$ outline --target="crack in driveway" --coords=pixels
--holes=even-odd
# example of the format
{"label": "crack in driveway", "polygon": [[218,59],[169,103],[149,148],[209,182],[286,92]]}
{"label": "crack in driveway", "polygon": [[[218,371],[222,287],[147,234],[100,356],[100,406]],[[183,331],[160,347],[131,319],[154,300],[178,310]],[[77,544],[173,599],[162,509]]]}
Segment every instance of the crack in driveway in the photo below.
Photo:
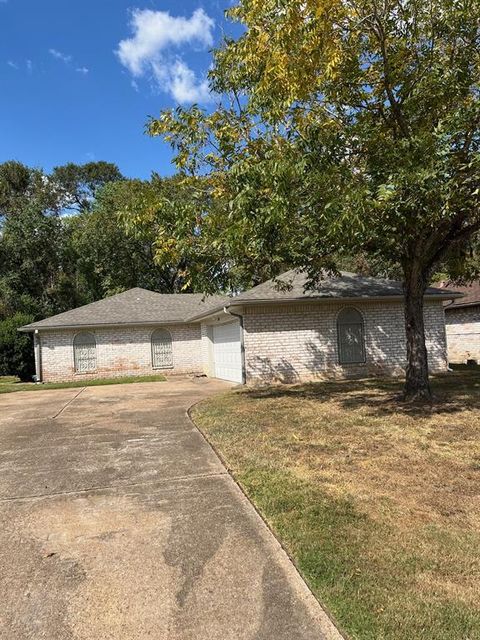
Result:
{"label": "crack in driveway", "polygon": [[66,403],[56,414],[52,416],[52,419],[56,419],[58,416],[62,414],[62,412],[74,402],[86,388],[87,387],[82,387],[75,396],[68,401]]}
{"label": "crack in driveway", "polygon": [[143,482],[125,483],[114,485],[107,485],[95,486],[68,491],[53,492],[19,496],[9,496],[0,498],[0,503],[7,502],[45,499],[54,498],[60,496],[72,495],[97,492],[152,485],[158,485],[164,483],[173,483],[188,480],[199,480],[205,478],[209,478],[223,476],[228,476],[227,470],[220,472],[204,474],[179,476]]}

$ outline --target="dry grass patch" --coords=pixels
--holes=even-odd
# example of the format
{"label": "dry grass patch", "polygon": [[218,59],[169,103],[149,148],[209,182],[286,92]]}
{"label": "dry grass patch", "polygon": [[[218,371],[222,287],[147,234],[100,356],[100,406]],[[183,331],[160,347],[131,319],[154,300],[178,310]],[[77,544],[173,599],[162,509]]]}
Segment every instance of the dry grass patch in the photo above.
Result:
{"label": "dry grass patch", "polygon": [[209,400],[195,408],[194,417],[213,442],[232,471],[287,547],[314,591],[352,638],[381,640],[402,639],[469,640],[480,639],[480,377],[479,372],[458,372],[434,380],[436,402],[433,409],[403,406],[397,399],[401,384],[394,381],[344,381],[236,392]]}

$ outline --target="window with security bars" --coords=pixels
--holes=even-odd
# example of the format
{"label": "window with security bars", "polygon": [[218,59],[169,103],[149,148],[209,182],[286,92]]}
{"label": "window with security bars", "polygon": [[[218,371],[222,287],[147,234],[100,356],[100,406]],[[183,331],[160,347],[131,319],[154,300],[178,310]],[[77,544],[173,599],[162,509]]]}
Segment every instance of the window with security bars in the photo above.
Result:
{"label": "window with security bars", "polygon": [[152,352],[152,367],[156,369],[173,368],[173,360],[172,339],[170,334],[167,330],[159,329],[153,332],[151,340]]}
{"label": "window with security bars", "polygon": [[337,319],[337,330],[338,340],[339,364],[344,364],[365,363],[365,357],[364,320],[359,311],[353,308],[345,308],[340,313]]}
{"label": "window with security bars", "polygon": [[96,342],[94,334],[84,332],[76,335],[73,343],[75,372],[82,373],[94,372],[96,369]]}

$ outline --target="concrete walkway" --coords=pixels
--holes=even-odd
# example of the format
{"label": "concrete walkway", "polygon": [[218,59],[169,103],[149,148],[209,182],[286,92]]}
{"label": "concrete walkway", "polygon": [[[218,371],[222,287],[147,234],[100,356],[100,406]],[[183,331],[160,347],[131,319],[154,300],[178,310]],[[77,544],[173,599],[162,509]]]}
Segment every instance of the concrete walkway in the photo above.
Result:
{"label": "concrete walkway", "polygon": [[0,638],[6,640],[45,639],[52,640],[315,640],[340,638],[280,547],[186,414],[186,408],[199,399],[228,389],[228,383],[201,379],[18,393],[0,395]]}

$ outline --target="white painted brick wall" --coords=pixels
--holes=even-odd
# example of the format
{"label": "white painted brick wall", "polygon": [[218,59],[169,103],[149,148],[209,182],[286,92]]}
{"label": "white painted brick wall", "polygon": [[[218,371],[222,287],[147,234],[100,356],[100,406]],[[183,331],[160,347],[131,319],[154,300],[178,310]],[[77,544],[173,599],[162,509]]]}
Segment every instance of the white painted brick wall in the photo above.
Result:
{"label": "white painted brick wall", "polygon": [[[354,306],[363,314],[365,322],[366,364],[338,365],[336,318],[339,312],[346,305],[339,303],[258,306],[245,308],[245,351],[248,383],[263,382],[307,380],[328,376],[386,375],[403,373],[405,365],[405,337],[403,307],[401,303],[362,302]],[[42,331],[41,335],[42,373],[43,381],[60,381],[148,374],[164,372],[168,374],[205,373],[212,376],[211,327],[193,324],[168,326],[172,335],[174,368],[164,370],[153,370],[151,362],[151,327],[97,329],[93,331],[97,340],[97,369],[95,373],[75,374],[73,360],[73,338],[77,332],[73,330]],[[441,302],[426,302],[425,317],[430,370],[443,371],[447,367],[444,313]]]}
{"label": "white painted brick wall", "polygon": [[78,330],[65,330],[41,331],[42,380],[46,382],[64,381],[127,376],[131,375],[172,374],[198,373],[203,370],[200,325],[192,324],[189,325],[174,325],[167,327],[172,336],[173,368],[165,369],[153,369],[151,355],[151,335],[155,327],[101,328],[103,329],[87,330],[95,335],[97,343],[97,369],[94,373],[78,374],[74,372],[73,347],[73,340]]}
{"label": "white painted brick wall", "polygon": [[480,362],[480,305],[470,307],[450,309],[445,312],[448,353],[449,361],[453,363],[464,363],[469,359],[473,359]]}
{"label": "white painted brick wall", "polygon": [[208,376],[214,377],[213,353],[212,344],[212,338],[213,332],[212,327],[202,322],[201,329],[201,341],[202,339],[201,348],[202,353],[201,353],[203,365],[203,372]]}
{"label": "white painted brick wall", "polygon": [[[387,375],[404,373],[406,361],[405,333],[403,304],[399,303],[381,302],[363,302],[353,305],[334,303],[263,306],[247,308],[245,312],[245,342],[247,377],[248,383],[269,382],[291,382],[330,376]],[[342,365],[338,364],[338,354],[336,320],[339,311],[346,306],[354,306],[363,314],[365,326],[366,364]],[[430,371],[443,371],[447,368],[444,314],[442,303],[434,301],[425,303],[425,318]]]}

